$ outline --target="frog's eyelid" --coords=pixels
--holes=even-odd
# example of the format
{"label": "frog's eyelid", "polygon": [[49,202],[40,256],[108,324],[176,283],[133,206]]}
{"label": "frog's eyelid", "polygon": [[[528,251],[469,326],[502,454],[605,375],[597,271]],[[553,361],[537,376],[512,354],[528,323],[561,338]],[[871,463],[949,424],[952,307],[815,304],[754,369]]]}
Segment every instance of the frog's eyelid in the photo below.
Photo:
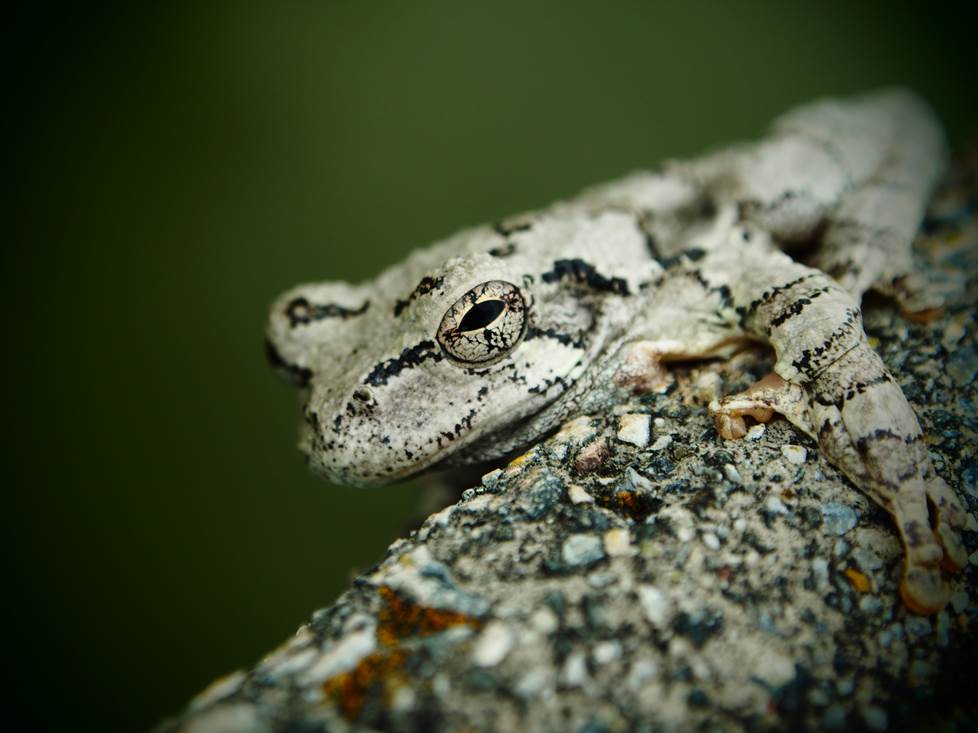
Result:
{"label": "frog's eyelid", "polygon": [[396,317],[400,316],[407,307],[416,299],[442,287],[444,280],[442,276],[437,277],[425,276],[406,298],[396,300],[393,309],[393,315]]}

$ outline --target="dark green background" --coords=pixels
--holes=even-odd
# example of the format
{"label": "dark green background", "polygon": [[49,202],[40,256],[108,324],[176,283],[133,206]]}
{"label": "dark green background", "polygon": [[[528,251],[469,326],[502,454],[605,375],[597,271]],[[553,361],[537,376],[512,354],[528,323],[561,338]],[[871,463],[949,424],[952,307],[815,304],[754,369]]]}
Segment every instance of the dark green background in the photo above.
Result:
{"label": "dark green background", "polygon": [[261,348],[265,309],[275,293],[304,279],[365,278],[409,251],[458,228],[536,206],[668,156],[686,156],[731,139],[755,136],[776,113],[821,94],[842,94],[896,81],[913,85],[933,101],[956,138],[977,121],[967,16],[956,11],[857,3],[484,3],[272,3],[110,11],[62,10],[13,20],[6,48],[10,196],[7,382],[10,481],[5,584],[13,647],[6,665],[18,682],[13,696],[42,728],[64,721],[100,721],[106,729],[145,730],[217,676],[253,662],[339,593],[355,568],[371,564],[400,532],[416,498],[414,488],[363,491],[329,487],[308,474],[294,447],[298,415],[293,393],[267,369]]}

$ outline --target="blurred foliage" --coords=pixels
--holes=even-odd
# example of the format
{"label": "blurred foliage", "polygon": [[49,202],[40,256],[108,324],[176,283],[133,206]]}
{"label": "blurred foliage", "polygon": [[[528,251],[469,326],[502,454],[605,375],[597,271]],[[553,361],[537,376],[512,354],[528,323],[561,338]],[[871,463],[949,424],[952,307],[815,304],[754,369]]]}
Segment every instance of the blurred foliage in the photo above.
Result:
{"label": "blurred foliage", "polygon": [[417,497],[413,486],[367,491],[329,487],[308,474],[294,447],[298,415],[293,395],[263,363],[262,332],[267,304],[278,291],[305,279],[366,278],[412,249],[465,226],[541,205],[632,169],[760,133],[774,115],[799,102],[900,81],[931,98],[956,138],[977,120],[967,19],[951,7],[865,3],[639,2],[443,3],[300,2],[52,7],[13,17],[6,42],[10,248],[8,278],[10,465],[6,574],[19,689],[14,696],[41,729],[92,720],[105,729],[145,730],[217,676],[253,662],[344,589],[354,568],[368,567],[403,529]]}

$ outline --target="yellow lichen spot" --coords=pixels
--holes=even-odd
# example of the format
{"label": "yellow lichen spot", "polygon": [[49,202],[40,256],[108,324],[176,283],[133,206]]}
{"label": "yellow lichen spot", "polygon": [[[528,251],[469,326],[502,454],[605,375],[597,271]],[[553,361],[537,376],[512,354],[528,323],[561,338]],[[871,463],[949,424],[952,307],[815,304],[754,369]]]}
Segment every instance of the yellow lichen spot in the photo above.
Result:
{"label": "yellow lichen spot", "polygon": [[507,466],[507,471],[514,471],[518,469],[535,455],[535,448],[531,448],[531,449],[512,460]]}
{"label": "yellow lichen spot", "polygon": [[868,593],[871,589],[871,581],[867,576],[855,568],[851,567],[844,572],[845,576],[856,591],[860,593]]}

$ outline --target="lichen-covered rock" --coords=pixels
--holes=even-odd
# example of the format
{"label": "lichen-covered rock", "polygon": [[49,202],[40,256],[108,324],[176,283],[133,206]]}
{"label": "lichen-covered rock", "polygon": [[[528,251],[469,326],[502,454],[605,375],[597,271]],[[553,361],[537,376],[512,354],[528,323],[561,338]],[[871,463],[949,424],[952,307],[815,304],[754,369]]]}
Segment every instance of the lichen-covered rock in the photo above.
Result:
{"label": "lichen-covered rock", "polygon": [[720,441],[705,404],[714,394],[740,391],[770,370],[771,359],[762,349],[748,350],[729,361],[676,368],[670,388],[603,415],[580,418],[464,493],[461,501],[431,516],[417,532],[392,544],[383,562],[251,670],[221,679],[161,730],[200,733],[222,731],[432,731],[877,730],[948,719],[975,709],[974,701],[955,699],[953,680],[965,678],[978,622],[978,559],[975,355],[978,343],[974,314],[978,284],[978,227],[974,177],[959,180],[942,194],[920,240],[933,273],[945,286],[947,305],[942,316],[926,325],[905,321],[888,302],[866,305],[865,329],[918,412],[939,474],[963,497],[971,516],[964,537],[971,561],[953,580],[951,603],[933,618],[912,616],[900,601],[901,547],[889,517],[825,462],[812,442],[782,419],[752,430],[740,441]]}

